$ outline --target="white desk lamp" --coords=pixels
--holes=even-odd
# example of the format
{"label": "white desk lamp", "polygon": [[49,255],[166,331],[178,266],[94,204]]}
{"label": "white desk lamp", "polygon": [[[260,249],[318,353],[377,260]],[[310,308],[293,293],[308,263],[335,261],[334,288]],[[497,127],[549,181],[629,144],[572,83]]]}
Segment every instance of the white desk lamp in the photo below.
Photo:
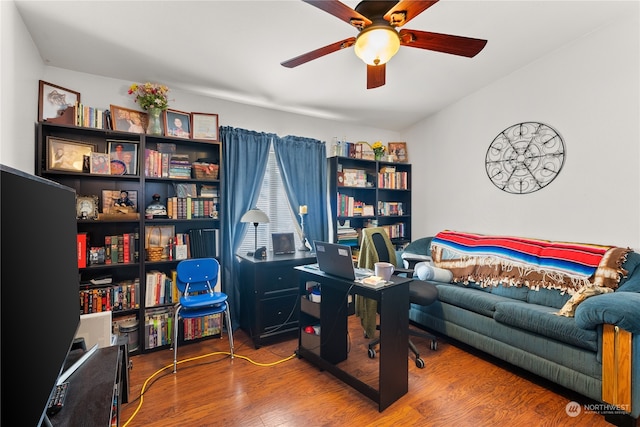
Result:
{"label": "white desk lamp", "polygon": [[254,252],[248,252],[247,255],[253,255],[257,249],[257,228],[260,223],[269,223],[270,221],[268,216],[264,212],[257,208],[255,208],[248,211],[242,216],[240,221],[244,223],[253,223],[254,227]]}

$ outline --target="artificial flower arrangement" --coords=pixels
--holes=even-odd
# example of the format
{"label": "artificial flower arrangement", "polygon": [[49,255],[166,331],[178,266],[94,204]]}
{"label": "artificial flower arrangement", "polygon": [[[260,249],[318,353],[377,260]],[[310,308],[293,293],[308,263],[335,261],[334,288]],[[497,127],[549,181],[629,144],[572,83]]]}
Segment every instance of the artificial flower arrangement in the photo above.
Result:
{"label": "artificial flower arrangement", "polygon": [[133,83],[128,90],[128,94],[135,96],[135,100],[144,110],[148,110],[151,108],[158,108],[165,111],[168,107],[168,93],[169,89],[166,85],[155,84],[147,82],[148,83],[141,84]]}
{"label": "artificial flower arrangement", "polygon": [[386,149],[386,148],[382,143],[381,141],[375,141],[371,147],[374,152],[376,158],[381,158],[384,153]]}

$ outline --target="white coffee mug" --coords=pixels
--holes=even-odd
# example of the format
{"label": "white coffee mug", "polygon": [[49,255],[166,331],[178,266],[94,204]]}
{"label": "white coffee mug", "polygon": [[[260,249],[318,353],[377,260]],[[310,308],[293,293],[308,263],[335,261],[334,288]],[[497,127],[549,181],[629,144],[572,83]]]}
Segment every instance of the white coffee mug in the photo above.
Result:
{"label": "white coffee mug", "polygon": [[374,270],[375,271],[375,275],[380,277],[386,281],[389,281],[394,271],[394,265],[390,263],[386,262],[376,262]]}

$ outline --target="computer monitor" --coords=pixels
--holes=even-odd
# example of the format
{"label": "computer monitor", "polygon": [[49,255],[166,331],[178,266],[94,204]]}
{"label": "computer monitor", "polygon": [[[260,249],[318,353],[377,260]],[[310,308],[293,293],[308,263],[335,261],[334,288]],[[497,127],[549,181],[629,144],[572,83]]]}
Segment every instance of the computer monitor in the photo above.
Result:
{"label": "computer monitor", "polygon": [[19,425],[38,426],[44,419],[48,399],[63,368],[80,321],[78,297],[79,285],[76,243],[77,227],[74,190],[54,182],[22,172],[0,164],[0,342],[1,364],[0,378],[1,388],[0,425],[9,425],[19,419]]}

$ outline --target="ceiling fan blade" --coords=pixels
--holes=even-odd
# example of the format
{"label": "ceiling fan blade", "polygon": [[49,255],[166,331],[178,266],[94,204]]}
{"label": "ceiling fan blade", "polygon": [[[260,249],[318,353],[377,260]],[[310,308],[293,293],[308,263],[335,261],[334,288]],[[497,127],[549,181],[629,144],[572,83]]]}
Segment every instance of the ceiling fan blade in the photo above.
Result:
{"label": "ceiling fan blade", "polygon": [[361,28],[372,24],[371,20],[340,1],[336,0],[303,0],[304,2],[312,5],[332,15],[349,24]]}
{"label": "ceiling fan blade", "polygon": [[399,30],[401,45],[406,46],[430,50],[467,57],[474,57],[483,49],[487,42],[487,40],[444,34],[405,29]]}
{"label": "ceiling fan blade", "polygon": [[355,37],[351,37],[346,39],[303,54],[296,57],[280,63],[287,68],[292,68],[321,57],[326,55],[351,46],[355,43]]}
{"label": "ceiling fan blade", "polygon": [[389,22],[392,26],[397,27],[403,26],[408,22],[433,5],[438,2],[438,0],[428,1],[402,0],[390,9],[390,10],[386,12],[383,18]]}
{"label": "ceiling fan blade", "polygon": [[367,64],[367,89],[371,89],[383,86],[386,82],[386,64],[379,65],[373,66]]}

